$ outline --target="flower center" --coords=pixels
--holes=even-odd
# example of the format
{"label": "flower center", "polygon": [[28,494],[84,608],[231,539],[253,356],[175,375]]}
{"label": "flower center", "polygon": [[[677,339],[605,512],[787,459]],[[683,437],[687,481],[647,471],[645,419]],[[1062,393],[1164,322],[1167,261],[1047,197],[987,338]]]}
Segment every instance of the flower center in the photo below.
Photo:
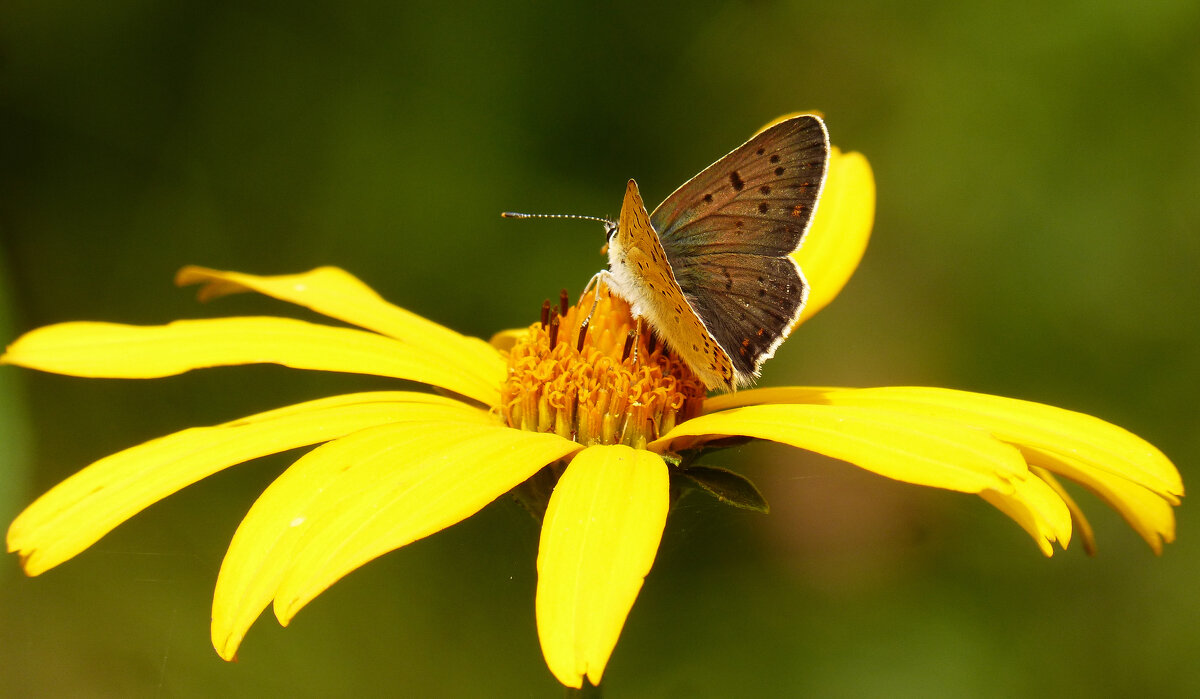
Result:
{"label": "flower center", "polygon": [[640,333],[627,303],[601,286],[569,308],[565,290],[557,307],[545,302],[541,318],[509,351],[507,380],[501,390],[500,412],[510,427],[556,434],[583,444],[625,444],[639,449],[668,431],[677,423],[698,415],[707,389],[682,360],[671,354],[668,348],[655,341],[651,328],[643,323]]}

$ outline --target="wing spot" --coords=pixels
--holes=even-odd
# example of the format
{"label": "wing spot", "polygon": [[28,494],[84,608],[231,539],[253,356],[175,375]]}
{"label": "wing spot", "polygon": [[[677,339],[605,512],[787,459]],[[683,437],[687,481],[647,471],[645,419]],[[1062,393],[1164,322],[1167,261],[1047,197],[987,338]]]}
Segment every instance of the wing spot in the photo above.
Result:
{"label": "wing spot", "polygon": [[729,177],[731,184],[735,190],[740,192],[745,186],[744,182],[737,171],[731,172]]}
{"label": "wing spot", "polygon": [[758,211],[763,214],[767,213],[768,209],[768,204],[765,202],[763,202],[758,205]]}
{"label": "wing spot", "polygon": [[766,296],[766,292],[765,289],[760,288],[758,292],[759,297],[761,298]]}
{"label": "wing spot", "polygon": [[785,168],[781,166],[776,168],[775,167],[774,174],[777,176],[781,176],[785,173]]}
{"label": "wing spot", "polygon": [[744,220],[737,220],[735,223],[735,228],[738,229],[742,229],[744,224]]}
{"label": "wing spot", "polygon": [[769,161],[773,164],[777,163],[780,161],[780,157],[778,154],[774,154],[770,157]]}
{"label": "wing spot", "polygon": [[764,185],[760,187],[760,192],[764,195],[769,195],[771,192],[771,187],[768,185]]}
{"label": "wing spot", "polygon": [[764,155],[765,151],[764,147],[759,147],[756,151],[756,155],[760,156]]}
{"label": "wing spot", "polygon": [[762,337],[765,333],[765,329],[760,327],[761,328],[757,329],[756,334],[758,337]]}
{"label": "wing spot", "polygon": [[704,195],[703,200],[706,204],[707,203],[711,204],[713,201],[713,197],[711,193],[709,193]]}
{"label": "wing spot", "polygon": [[806,207],[802,204],[797,204],[792,208],[791,212],[791,216],[796,217],[800,217],[803,213]]}

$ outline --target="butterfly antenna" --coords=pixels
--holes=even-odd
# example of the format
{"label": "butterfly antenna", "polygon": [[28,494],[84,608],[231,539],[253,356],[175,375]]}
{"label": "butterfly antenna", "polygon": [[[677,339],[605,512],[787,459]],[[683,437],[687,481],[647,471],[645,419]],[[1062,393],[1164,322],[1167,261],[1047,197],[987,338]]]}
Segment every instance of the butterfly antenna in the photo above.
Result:
{"label": "butterfly antenna", "polygon": [[606,224],[613,223],[607,219],[592,216],[568,214],[534,214],[514,212],[502,212],[500,217],[518,219],[541,218],[562,219],[572,219],[596,221]]}

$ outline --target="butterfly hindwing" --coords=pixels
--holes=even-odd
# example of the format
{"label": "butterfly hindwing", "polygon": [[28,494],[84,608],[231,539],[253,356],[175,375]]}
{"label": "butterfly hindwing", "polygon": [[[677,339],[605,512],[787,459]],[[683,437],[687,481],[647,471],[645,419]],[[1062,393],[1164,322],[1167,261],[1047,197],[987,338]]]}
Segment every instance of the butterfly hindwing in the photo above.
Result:
{"label": "butterfly hindwing", "polygon": [[679,286],[691,290],[684,295],[697,315],[703,319],[706,329],[729,356],[741,382],[745,384],[758,375],[761,363],[771,356],[792,324],[797,309],[802,308],[807,296],[808,288],[797,264],[789,257],[765,257],[740,254],[719,253],[708,256],[702,264],[686,266],[676,274]]}

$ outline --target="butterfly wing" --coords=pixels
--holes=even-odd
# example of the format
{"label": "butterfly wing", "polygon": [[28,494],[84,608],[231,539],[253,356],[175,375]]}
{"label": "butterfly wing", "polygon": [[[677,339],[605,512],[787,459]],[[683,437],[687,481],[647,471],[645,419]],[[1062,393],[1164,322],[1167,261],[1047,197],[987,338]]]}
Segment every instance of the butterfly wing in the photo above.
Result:
{"label": "butterfly wing", "polygon": [[646,318],[675,354],[683,359],[707,387],[733,390],[735,383],[735,371],[731,360],[708,331],[698,315],[690,306],[674,277],[635,182],[629,180],[616,233],[609,242],[610,288],[630,302],[635,315]]}
{"label": "butterfly wing", "polygon": [[747,385],[758,376],[761,364],[771,357],[785,337],[807,298],[808,288],[796,262],[789,257],[767,257],[742,254],[713,254],[702,263],[685,268],[679,282],[681,289],[688,284],[684,296],[709,333],[730,358],[736,372],[738,385]]}
{"label": "butterfly wing", "polygon": [[829,154],[828,135],[820,117],[805,115],[785,120],[768,128],[716,162],[681,186],[651,213],[651,221],[669,255],[704,251],[741,253],[780,256],[789,254],[797,249],[806,231],[823,186]]}
{"label": "butterfly wing", "polygon": [[731,358],[741,384],[748,384],[786,336],[803,307],[808,291],[802,274],[790,254],[798,248],[810,224],[824,182],[829,154],[828,136],[821,118],[808,115],[785,120],[761,132],[680,187],[656,209],[650,218],[683,294],[712,336]]}

